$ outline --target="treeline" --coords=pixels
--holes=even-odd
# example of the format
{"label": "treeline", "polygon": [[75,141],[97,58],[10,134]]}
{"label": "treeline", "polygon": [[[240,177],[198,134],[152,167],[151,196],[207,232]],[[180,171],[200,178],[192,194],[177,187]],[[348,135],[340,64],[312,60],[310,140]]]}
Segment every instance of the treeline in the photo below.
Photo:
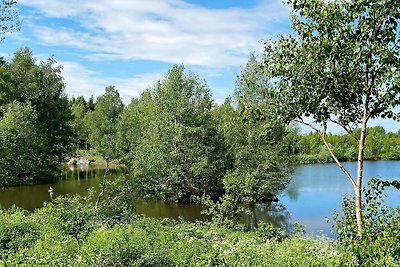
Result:
{"label": "treeline", "polygon": [[[384,128],[380,126],[375,126],[377,127],[368,128],[365,144],[365,154],[364,158],[367,160],[400,160],[400,132],[396,133],[386,133]],[[322,163],[333,162],[332,157],[324,145],[318,133],[311,133],[307,135],[298,135],[293,150],[297,162],[302,163]],[[358,156],[358,143],[357,136],[359,136],[359,129],[357,129],[351,134],[345,134],[341,135],[333,134],[328,134],[326,138],[337,158],[341,161],[356,161]]]}
{"label": "treeline", "polygon": [[[58,166],[68,155],[72,155],[83,149],[99,154],[109,161],[115,159],[128,166],[130,187],[135,188],[142,197],[156,197],[172,201],[191,201],[195,198],[205,196],[216,199],[226,193],[239,201],[249,201],[270,199],[288,183],[291,163],[305,163],[332,162],[332,158],[317,134],[300,135],[295,129],[279,123],[277,118],[258,118],[266,114],[250,113],[257,109],[245,109],[249,106],[255,107],[264,105],[255,85],[239,79],[233,96],[220,105],[214,104],[207,84],[194,74],[185,72],[184,66],[175,66],[157,83],[143,92],[138,99],[133,99],[129,105],[124,105],[116,88],[112,86],[105,88],[105,93],[96,99],[92,97],[87,100],[81,96],[67,100],[61,70],[53,58],[40,62],[35,61],[30,50],[26,48],[17,51],[9,62],[2,60],[0,64],[0,165],[0,185],[7,185],[46,181],[55,176]],[[375,127],[367,130],[365,159],[400,159],[399,133],[386,133],[383,127]],[[356,138],[359,134],[357,129],[353,134],[341,135],[328,134],[327,139],[339,161],[357,160],[358,147]],[[241,76],[253,80],[257,80],[253,71],[255,58],[251,57]]]}

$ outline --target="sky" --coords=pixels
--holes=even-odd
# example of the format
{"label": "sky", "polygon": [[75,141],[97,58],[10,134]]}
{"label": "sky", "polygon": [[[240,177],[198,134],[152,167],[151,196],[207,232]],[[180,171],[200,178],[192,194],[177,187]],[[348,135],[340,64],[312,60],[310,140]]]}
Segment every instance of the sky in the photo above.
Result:
{"label": "sky", "polygon": [[[10,59],[15,51],[22,47],[30,47],[36,60],[44,60],[52,55],[63,68],[62,74],[66,85],[66,92],[69,97],[82,95],[87,99],[92,95],[96,97],[104,93],[104,88],[109,85],[114,85],[120,93],[125,103],[129,103],[132,98],[139,97],[141,92],[160,80],[174,64],[184,64],[187,70],[193,72],[206,81],[214,98],[215,103],[223,103],[224,99],[233,94],[237,75],[245,65],[250,53],[262,53],[262,41],[272,40],[291,32],[290,9],[280,0],[100,0],[19,0],[17,6],[20,13],[21,31],[8,36],[1,43],[0,56]],[[389,120],[373,120],[370,125],[383,125],[387,131],[399,131],[400,124]],[[309,128],[302,128],[302,132],[309,132]],[[342,132],[333,127],[332,132]]]}
{"label": "sky", "polygon": [[20,11],[21,31],[6,38],[1,45],[1,54],[9,59],[18,48],[27,46],[32,49],[34,56],[39,60],[53,56],[62,67],[68,96],[100,96],[107,85],[114,85],[120,93],[125,103],[129,103],[131,99],[163,77],[174,64],[184,64],[187,70],[193,72],[206,81],[217,103],[222,103],[225,98],[234,92],[236,77],[245,65],[251,52],[262,52],[262,40],[272,39],[291,30],[289,17],[290,9],[279,0],[146,0],[26,0],[19,0],[17,7]]}

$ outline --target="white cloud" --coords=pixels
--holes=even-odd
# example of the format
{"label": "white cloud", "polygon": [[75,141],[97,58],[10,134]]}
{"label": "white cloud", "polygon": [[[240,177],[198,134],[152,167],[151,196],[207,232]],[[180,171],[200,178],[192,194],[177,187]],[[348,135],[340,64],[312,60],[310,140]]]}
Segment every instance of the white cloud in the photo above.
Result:
{"label": "white cloud", "polygon": [[34,34],[42,44],[51,46],[64,45],[84,50],[92,54],[88,57],[93,60],[151,60],[172,63],[181,63],[206,67],[216,67],[241,66],[246,62],[248,54],[261,48],[260,40],[267,37],[266,33],[277,33],[282,31],[274,26],[274,22],[288,21],[289,8],[283,5],[280,0],[264,0],[252,8],[211,9],[187,3],[181,0],[153,0],[139,1],[117,0],[112,1],[104,0],[69,1],[61,0],[23,0],[21,4],[33,7],[49,18],[60,18],[67,19],[73,22],[74,27],[61,26],[56,24],[49,25],[36,25],[32,27]]}
{"label": "white cloud", "polygon": [[163,74],[159,73],[148,73],[132,75],[132,77],[127,78],[103,77],[95,71],[86,68],[78,63],[65,61],[59,62],[63,67],[62,75],[66,84],[66,92],[68,96],[83,96],[87,99],[92,95],[96,97],[104,93],[104,88],[109,85],[114,85],[119,92],[125,103],[129,103],[133,97],[139,97],[141,92],[153,84],[162,77]]}

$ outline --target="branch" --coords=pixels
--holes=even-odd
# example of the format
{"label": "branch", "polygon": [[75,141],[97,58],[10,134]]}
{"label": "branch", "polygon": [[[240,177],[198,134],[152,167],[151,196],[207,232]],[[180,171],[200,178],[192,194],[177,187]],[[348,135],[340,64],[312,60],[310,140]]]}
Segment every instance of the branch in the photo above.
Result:
{"label": "branch", "polygon": [[353,128],[352,130],[351,126],[347,125],[348,127],[348,128],[344,125],[340,124],[339,122],[335,120],[329,119],[330,122],[339,126],[342,128],[352,137],[358,142],[359,141],[358,138],[357,138],[351,134],[353,134]]}
{"label": "branch", "polygon": [[106,168],[103,179],[102,189],[98,196],[96,202],[95,207],[96,211],[98,209],[98,205],[100,201],[100,199],[104,192],[105,186],[105,181],[108,171],[108,159],[106,159]]}
{"label": "branch", "polygon": [[321,133],[320,135],[325,146],[331,155],[334,160],[340,168],[345,175],[346,175],[353,187],[354,188],[356,188],[356,184],[351,175],[347,170],[340,162],[335,155],[330,147],[328,142],[326,141],[325,136],[324,137]]}
{"label": "branch", "polygon": [[340,123],[336,120],[334,120],[330,118],[328,119],[329,121],[330,122],[339,126],[343,129],[349,134],[351,135],[353,132],[353,130],[349,127],[351,126],[347,126],[350,128],[348,128],[344,125]]}
{"label": "branch", "polygon": [[294,119],[294,122],[300,123],[307,126],[311,128],[318,133],[320,133],[320,130],[319,130],[313,126],[313,125],[306,122],[303,122],[305,121],[301,118],[299,119]]}
{"label": "branch", "polygon": [[311,128],[315,131],[320,135],[323,142],[328,151],[334,160],[345,175],[346,175],[353,187],[354,188],[356,188],[356,184],[351,175],[343,165],[342,165],[333,152],[328,143],[326,140],[324,132],[327,132],[326,131],[326,124],[324,127],[324,131],[323,133],[311,124],[306,122],[301,118],[299,119],[295,119],[294,122],[297,122],[307,126]]}

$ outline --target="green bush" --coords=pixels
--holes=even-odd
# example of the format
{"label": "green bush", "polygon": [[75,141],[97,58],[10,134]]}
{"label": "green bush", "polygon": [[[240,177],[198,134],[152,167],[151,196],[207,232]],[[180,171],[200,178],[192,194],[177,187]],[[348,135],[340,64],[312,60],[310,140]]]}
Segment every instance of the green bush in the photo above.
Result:
{"label": "green bush", "polygon": [[77,240],[83,239],[92,231],[95,226],[95,209],[88,201],[88,199],[77,196],[72,197],[58,197],[51,203],[46,203],[44,207],[35,212],[32,217],[41,224],[43,228],[50,232],[54,230],[58,232],[65,237],[71,237]]}
{"label": "green bush", "polygon": [[110,230],[100,229],[92,233],[82,248],[82,252],[81,255],[82,259],[80,263],[83,266],[174,266],[168,258],[163,255],[161,251],[155,249],[152,243],[152,239],[148,237],[146,232],[140,229],[128,227],[116,227]]}
{"label": "green bush", "polygon": [[336,212],[334,216],[334,220],[339,244],[341,244],[345,251],[347,256],[341,260],[351,267],[350,263],[355,266],[400,266],[400,209],[391,208],[384,205],[384,188],[391,185],[399,186],[394,182],[387,182],[376,179],[370,179],[369,186],[365,191],[365,196],[363,206],[363,226],[362,239],[358,239],[357,232],[356,217],[354,209],[354,198],[345,197],[342,205],[343,213]]}
{"label": "green bush", "polygon": [[37,240],[41,238],[42,234],[40,229],[40,225],[34,221],[28,216],[26,212],[18,209],[13,209],[8,211],[0,210],[0,259],[5,259],[9,255],[15,253],[17,250],[31,247]]}

